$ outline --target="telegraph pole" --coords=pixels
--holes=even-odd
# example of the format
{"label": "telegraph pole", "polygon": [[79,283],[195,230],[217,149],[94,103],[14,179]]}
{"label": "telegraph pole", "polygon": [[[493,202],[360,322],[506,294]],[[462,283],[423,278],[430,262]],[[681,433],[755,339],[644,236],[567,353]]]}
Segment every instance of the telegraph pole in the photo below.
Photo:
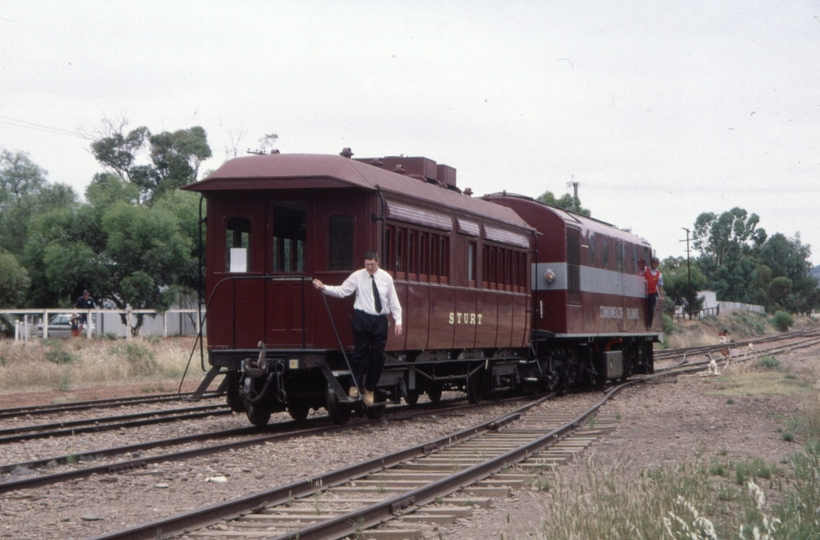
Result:
{"label": "telegraph pole", "polygon": [[684,227],[682,229],[686,231],[687,235],[686,240],[687,266],[688,274],[688,294],[687,303],[689,315],[689,319],[692,320],[692,305],[693,297],[691,283],[690,249],[689,245],[690,235],[690,230]]}

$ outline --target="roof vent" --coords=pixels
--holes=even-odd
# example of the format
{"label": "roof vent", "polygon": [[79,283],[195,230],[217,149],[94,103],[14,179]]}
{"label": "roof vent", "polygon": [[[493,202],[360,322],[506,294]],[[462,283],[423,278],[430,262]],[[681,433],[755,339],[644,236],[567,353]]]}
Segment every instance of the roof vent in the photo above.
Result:
{"label": "roof vent", "polygon": [[397,164],[393,170],[393,172],[395,172],[400,174],[404,174],[407,172],[401,164]]}
{"label": "roof vent", "polygon": [[277,149],[271,149],[270,154],[274,155],[275,154],[280,154],[280,151]]}
{"label": "roof vent", "polygon": [[350,147],[345,147],[339,155],[347,158],[351,158],[354,155]]}
{"label": "roof vent", "polygon": [[374,166],[381,167],[385,164],[380,160],[381,159],[376,158],[371,160],[370,161],[369,163]]}
{"label": "roof vent", "polygon": [[468,196],[472,196],[473,192],[472,192],[471,188],[467,187],[463,192],[463,194]]}

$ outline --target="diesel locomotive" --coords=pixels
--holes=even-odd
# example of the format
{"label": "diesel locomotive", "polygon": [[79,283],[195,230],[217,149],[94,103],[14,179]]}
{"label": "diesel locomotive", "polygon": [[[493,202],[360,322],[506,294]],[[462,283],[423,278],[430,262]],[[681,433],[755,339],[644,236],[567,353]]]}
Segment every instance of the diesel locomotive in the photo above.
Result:
{"label": "diesel locomotive", "polygon": [[[312,409],[325,408],[334,423],[345,423],[357,409],[378,418],[386,401],[415,403],[423,392],[435,403],[445,391],[463,391],[472,404],[510,392],[532,392],[604,382],[653,371],[653,343],[663,338],[661,316],[648,329],[645,279],[638,274],[651,256],[651,246],[640,237],[597,220],[505,192],[478,197],[456,185],[456,169],[423,157],[394,156],[358,159],[347,148],[340,155],[286,154],[254,155],[230,160],[204,179],[183,188],[201,193],[207,202],[205,275],[208,361],[211,367],[203,386],[221,374],[229,405],[255,425],[265,425],[273,412],[287,410],[294,419],[303,420]],[[351,328],[352,298],[329,301],[310,284],[314,278],[336,286],[362,264],[361,255],[372,248],[380,254],[380,267],[392,274],[403,310],[403,334],[388,336],[385,368],[378,385],[379,401],[371,408],[347,397],[352,381],[347,357],[353,346]]]}

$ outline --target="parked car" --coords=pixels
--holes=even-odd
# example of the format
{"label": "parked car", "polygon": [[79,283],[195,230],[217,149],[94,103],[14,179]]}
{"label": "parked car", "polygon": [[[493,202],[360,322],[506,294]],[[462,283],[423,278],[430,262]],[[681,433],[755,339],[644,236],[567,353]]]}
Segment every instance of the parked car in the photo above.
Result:
{"label": "parked car", "polygon": [[[48,338],[67,338],[71,336],[71,321],[72,315],[65,314],[51,316],[48,325]],[[43,337],[43,324],[41,323],[36,326],[35,334],[34,335],[38,337]]]}

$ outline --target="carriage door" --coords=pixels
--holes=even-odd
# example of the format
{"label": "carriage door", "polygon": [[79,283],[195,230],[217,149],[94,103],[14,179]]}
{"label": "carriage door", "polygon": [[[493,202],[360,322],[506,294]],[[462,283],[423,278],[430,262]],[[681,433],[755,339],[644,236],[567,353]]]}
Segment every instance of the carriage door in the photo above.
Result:
{"label": "carriage door", "polygon": [[305,274],[307,227],[307,206],[304,200],[284,200],[273,197],[268,199],[267,212],[267,237],[270,249],[267,259],[267,274],[275,279],[266,281],[266,327],[265,342],[272,346],[302,348],[304,339],[309,341],[308,337],[303,335],[305,318],[303,297],[310,293],[306,288],[312,284],[301,279]]}

